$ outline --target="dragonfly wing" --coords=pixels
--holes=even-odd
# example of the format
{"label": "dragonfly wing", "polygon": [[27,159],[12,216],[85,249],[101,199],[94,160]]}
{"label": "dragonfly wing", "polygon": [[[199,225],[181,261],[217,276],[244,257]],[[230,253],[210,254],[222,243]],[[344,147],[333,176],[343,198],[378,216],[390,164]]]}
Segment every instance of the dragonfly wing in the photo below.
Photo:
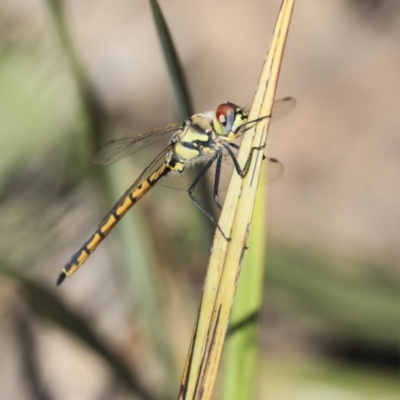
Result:
{"label": "dragonfly wing", "polygon": [[98,150],[91,158],[91,162],[96,165],[108,165],[120,160],[148,146],[168,137],[177,131],[183,126],[182,121],[165,125],[132,137],[123,138],[111,141]]}
{"label": "dragonfly wing", "polygon": [[284,117],[294,109],[296,105],[296,101],[295,98],[291,97],[285,97],[274,102],[272,110],[272,120],[276,120],[276,119]]}
{"label": "dragonfly wing", "polygon": [[162,151],[141,173],[134,182],[124,193],[117,201],[113,207],[110,211],[104,218],[100,224],[99,229],[109,217],[111,215],[115,213],[117,209],[118,209],[128,196],[131,193],[137,188],[141,186],[151,175],[155,171],[164,163],[168,153],[172,148],[171,143],[167,148]]}
{"label": "dragonfly wing", "polygon": [[277,159],[272,157],[267,157],[265,161],[268,161],[267,171],[267,175],[268,175],[267,179],[269,183],[273,182],[277,180],[282,176],[284,172],[284,168],[282,163]]}
{"label": "dragonfly wing", "polygon": [[[162,181],[161,185],[170,188],[187,191],[196,178],[211,155],[204,157],[193,165],[187,165],[183,174],[171,174]],[[231,176],[234,171],[234,165],[232,159],[229,154],[224,153],[221,169],[219,188],[219,193],[223,194],[227,189]],[[216,172],[216,162],[213,163],[202,179],[205,184],[199,184],[194,191],[198,193],[205,192],[211,193],[214,189],[214,184]],[[278,159],[267,157],[265,161],[268,161],[267,169],[268,177],[268,182],[270,183],[278,179],[283,173],[283,165]],[[235,155],[237,154],[237,150],[232,148]]]}
{"label": "dragonfly wing", "polygon": [[[162,180],[161,185],[169,188],[187,191],[194,181],[206,163],[213,154],[209,154],[197,159],[193,163],[188,162],[183,173],[175,173],[171,174]],[[205,175],[204,180],[205,182],[209,182],[211,178],[215,175],[215,166],[213,165],[210,169]],[[208,190],[204,190],[204,185],[200,184],[196,188],[195,192],[207,192]]]}
{"label": "dragonfly wing", "polygon": [[[282,176],[284,170],[283,165],[280,161],[274,158],[270,157],[266,157],[264,161],[268,164],[263,163],[261,168],[267,168],[267,179],[268,183],[274,182]],[[232,173],[235,173],[234,165],[231,157],[226,153],[222,164],[220,182],[219,188],[219,192],[222,193],[226,191],[229,184],[230,178]],[[215,177],[215,168],[213,168],[214,174]],[[214,181],[211,182],[214,183]]]}
{"label": "dragonfly wing", "polygon": [[[295,108],[296,104],[296,102],[295,98],[291,97],[284,97],[286,98],[279,99],[274,102],[272,110],[272,121],[274,121],[285,116],[289,113]],[[250,107],[248,107],[244,109],[246,113],[249,113],[250,109]]]}

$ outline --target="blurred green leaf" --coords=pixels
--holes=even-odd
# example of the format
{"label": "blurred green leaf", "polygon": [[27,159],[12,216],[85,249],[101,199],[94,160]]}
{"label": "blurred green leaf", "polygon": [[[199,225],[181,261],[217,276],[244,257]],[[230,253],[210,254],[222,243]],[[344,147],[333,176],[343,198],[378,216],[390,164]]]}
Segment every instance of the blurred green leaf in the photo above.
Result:
{"label": "blurred green leaf", "polygon": [[155,23],[163,51],[172,84],[178,116],[179,120],[184,120],[193,115],[193,108],[189,92],[182,67],[170,33],[157,0],[150,0],[150,3]]}
{"label": "blurred green leaf", "polygon": [[64,132],[60,132],[57,122],[60,115],[59,105],[55,91],[48,91],[48,79],[49,71],[44,71],[38,60],[23,52],[23,49],[16,48],[0,54],[0,175],[9,170],[10,165],[17,162],[24,157],[32,158],[32,154],[37,154],[60,138]]}
{"label": "blurred green leaf", "polygon": [[86,75],[85,70],[81,64],[80,58],[75,48],[69,32],[66,19],[64,13],[64,0],[46,0],[54,21],[54,24],[63,48],[73,76],[75,80],[79,96],[78,97],[86,122],[86,137],[82,138],[89,141],[87,151],[91,154],[101,146],[105,141],[109,124],[105,108],[95,92]]}
{"label": "blurred green leaf", "polygon": [[[329,325],[335,334],[340,334],[349,339],[361,341],[379,346],[389,346],[398,347],[398,328],[400,324],[400,314],[397,309],[400,302],[400,290],[368,279],[367,275],[351,279],[332,272],[339,270],[335,265],[335,260],[321,254],[314,254],[287,247],[270,246],[269,256],[269,285],[273,285],[283,288],[295,298],[297,305],[318,315],[325,323]],[[362,265],[358,265],[358,270],[369,270]]]}

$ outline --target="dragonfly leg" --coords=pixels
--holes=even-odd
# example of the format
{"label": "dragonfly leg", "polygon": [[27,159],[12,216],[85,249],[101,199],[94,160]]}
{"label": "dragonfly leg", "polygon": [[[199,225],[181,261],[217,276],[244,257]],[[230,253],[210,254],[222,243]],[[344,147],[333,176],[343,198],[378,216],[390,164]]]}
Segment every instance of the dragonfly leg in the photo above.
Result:
{"label": "dragonfly leg", "polygon": [[[256,150],[261,150],[265,148],[265,145],[260,146],[252,147],[249,155],[247,159],[243,168],[241,168],[237,159],[235,155],[229,146],[230,145],[223,144],[225,148],[229,154],[232,159],[233,162],[236,170],[239,175],[243,178],[246,174],[252,158],[253,152]],[[264,157],[263,160],[266,156],[262,156]]]}
{"label": "dragonfly leg", "polygon": [[205,165],[193,182],[189,188],[188,193],[191,199],[196,205],[208,218],[208,219],[214,223],[226,241],[230,241],[231,239],[227,237],[218,223],[213,217],[195,197],[193,194],[193,192],[200,181],[215,161],[216,159],[221,157],[221,151],[217,151],[212,157]]}
{"label": "dragonfly leg", "polygon": [[218,197],[219,189],[219,185],[221,172],[222,156],[222,151],[218,153],[215,175],[214,180],[214,201],[217,206],[220,210],[222,210],[222,206],[219,201]]}
{"label": "dragonfly leg", "polygon": [[[256,124],[258,122],[263,120],[264,119],[273,117],[271,116],[273,115],[269,115],[267,116],[263,116],[250,121],[248,121],[240,125],[235,131],[235,133],[236,133],[241,130],[248,125],[252,124]],[[248,127],[244,129],[246,130],[250,128],[251,127]]]}

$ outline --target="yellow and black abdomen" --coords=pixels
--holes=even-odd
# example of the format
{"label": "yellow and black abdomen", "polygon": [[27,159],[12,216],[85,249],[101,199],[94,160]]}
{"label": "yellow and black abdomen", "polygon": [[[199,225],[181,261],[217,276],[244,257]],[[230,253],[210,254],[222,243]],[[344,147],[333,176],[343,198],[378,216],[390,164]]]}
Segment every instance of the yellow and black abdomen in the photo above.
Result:
{"label": "yellow and black abdomen", "polygon": [[68,277],[69,277],[75,273],[108,234],[117,223],[133,205],[137,203],[156,183],[170,172],[171,172],[171,167],[165,162],[147,177],[143,176],[141,180],[139,179],[129,188],[113,208],[104,218],[96,230],[77,252],[73,255],[70,261],[64,267],[57,280],[57,285],[59,285]]}

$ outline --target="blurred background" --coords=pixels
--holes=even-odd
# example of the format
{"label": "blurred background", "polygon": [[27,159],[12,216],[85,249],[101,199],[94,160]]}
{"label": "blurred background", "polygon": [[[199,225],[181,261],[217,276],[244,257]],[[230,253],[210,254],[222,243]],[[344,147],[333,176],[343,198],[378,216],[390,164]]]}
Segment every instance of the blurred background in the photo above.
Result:
{"label": "blurred background", "polygon": [[[176,397],[200,297],[213,236],[213,227],[183,192],[158,186],[134,207],[76,275],[57,289],[54,284],[58,273],[124,191],[162,147],[155,146],[108,168],[90,166],[90,155],[109,139],[136,134],[177,119],[169,78],[149,5],[146,1],[114,0],[0,0],[0,399],[163,399]],[[270,127],[268,153],[283,162],[285,175],[268,187],[268,255],[260,340],[259,399],[397,399],[399,395],[400,213],[400,102],[400,3],[394,0],[347,0],[324,2],[310,0],[296,3],[283,63],[277,97],[294,96],[298,104],[293,112]],[[178,51],[196,112],[212,109],[226,99],[245,106],[251,103],[281,1],[219,1],[183,2],[171,0],[159,2]]]}

